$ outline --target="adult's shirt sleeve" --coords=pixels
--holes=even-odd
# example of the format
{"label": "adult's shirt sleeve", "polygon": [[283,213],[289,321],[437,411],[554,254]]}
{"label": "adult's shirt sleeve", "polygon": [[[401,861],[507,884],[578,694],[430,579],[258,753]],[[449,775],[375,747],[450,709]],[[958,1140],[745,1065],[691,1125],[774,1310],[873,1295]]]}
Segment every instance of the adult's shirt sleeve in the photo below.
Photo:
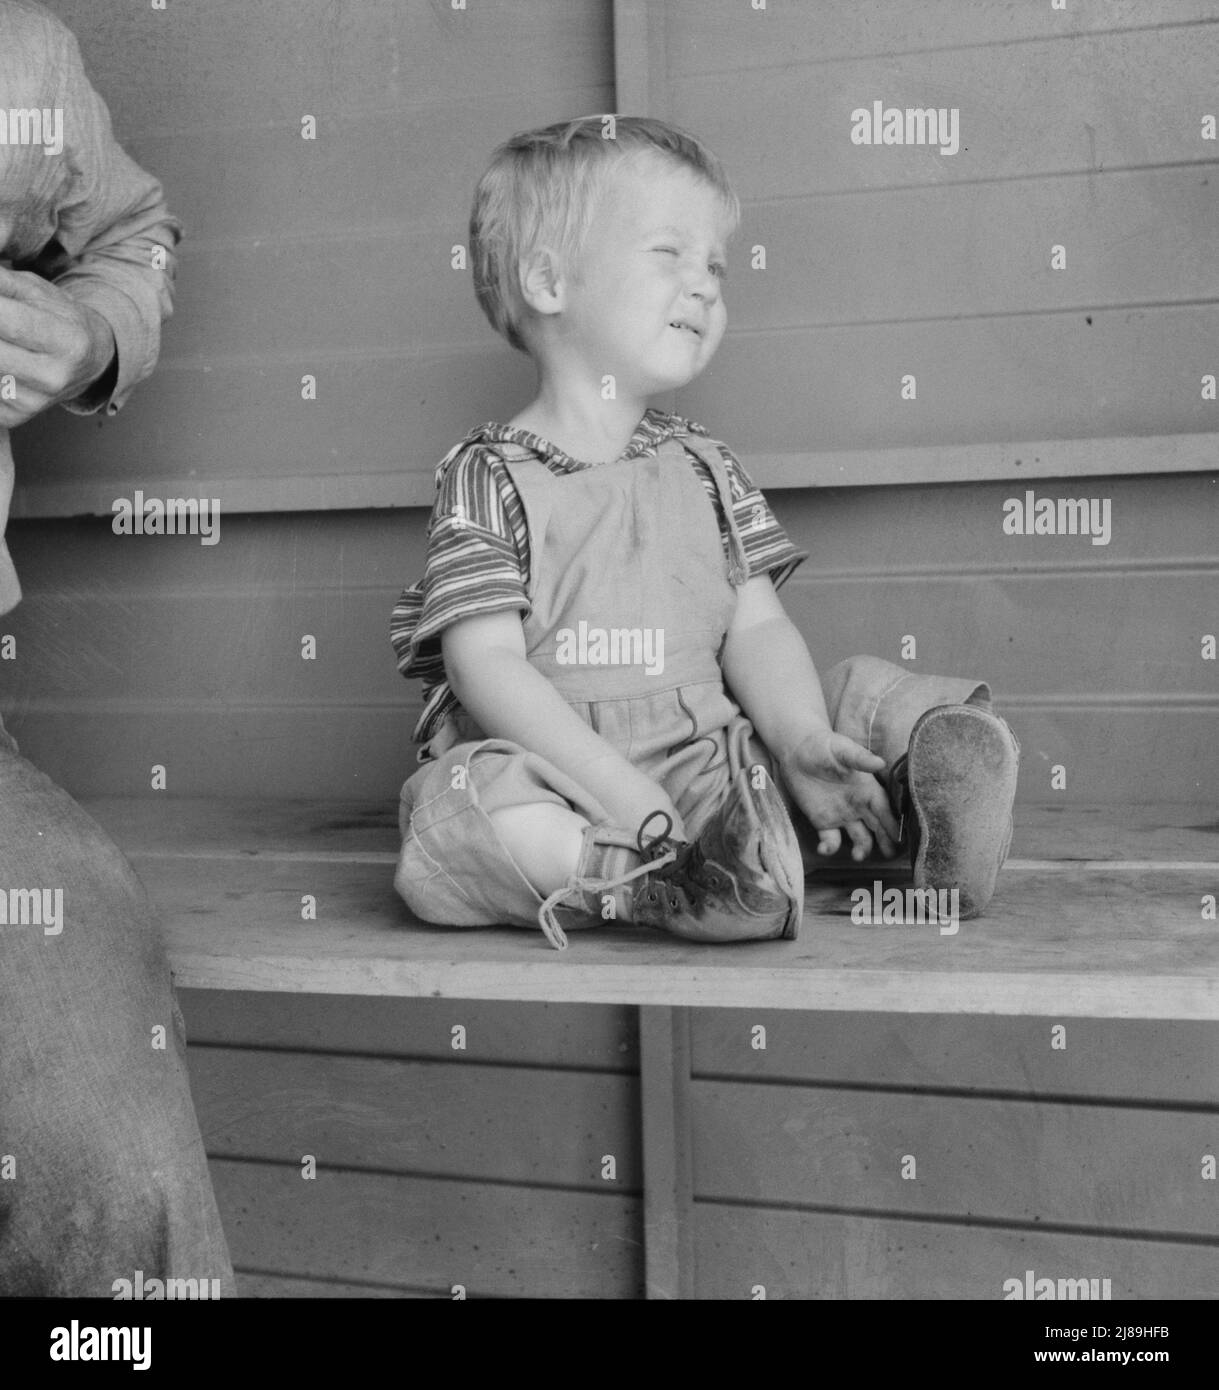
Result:
{"label": "adult's shirt sleeve", "polygon": [[780,588],[808,556],[808,552],[797,548],[775,517],[764,495],[756,486],[740,462],[728,447],[717,442],[724,460],[729,483],[735,521],[744,546],[749,577],[769,574],[776,589]]}
{"label": "adult's shirt sleeve", "polygon": [[160,352],[162,321],[171,317],[177,264],[175,250],[182,237],[182,223],[169,213],[160,182],[137,165],[114,139],[108,108],[86,76],[77,39],[65,25],[55,22],[54,77],[64,123],[63,177],[55,198],[56,232],[34,260],[19,267],[41,274],[79,302],[95,309],[113,329],[117,352],[115,368],[65,408],[82,415],[104,408],[109,415],[117,412],[137,385],[152,373]]}

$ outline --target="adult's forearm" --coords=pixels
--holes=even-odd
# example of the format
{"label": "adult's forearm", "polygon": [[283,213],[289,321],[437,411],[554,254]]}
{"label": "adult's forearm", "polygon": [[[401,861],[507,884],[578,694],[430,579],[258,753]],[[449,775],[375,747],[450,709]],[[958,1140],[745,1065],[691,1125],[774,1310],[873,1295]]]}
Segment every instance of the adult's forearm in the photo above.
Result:
{"label": "adult's forearm", "polygon": [[103,400],[95,388],[64,404],[70,411],[83,412],[105,405],[112,411],[121,407],[134,388],[152,372],[159,356],[161,323],[172,314],[177,249],[182,233],[182,223],[169,211],[160,181],[130,158],[115,139],[106,104],[87,78],[76,39],[65,26],[55,25],[59,46],[54,62],[62,77],[64,106],[73,113],[65,139],[64,162],[73,175],[62,192],[56,236],[61,254],[45,265],[30,266],[80,304],[102,316],[112,332],[115,349],[105,365],[114,362],[113,391]]}

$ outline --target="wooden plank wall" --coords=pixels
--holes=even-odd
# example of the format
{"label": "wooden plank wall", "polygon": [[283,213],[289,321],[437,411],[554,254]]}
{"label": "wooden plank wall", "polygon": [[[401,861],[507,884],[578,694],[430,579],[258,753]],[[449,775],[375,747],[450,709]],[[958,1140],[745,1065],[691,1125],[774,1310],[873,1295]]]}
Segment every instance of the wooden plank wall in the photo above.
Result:
{"label": "wooden plank wall", "polygon": [[[511,415],[533,376],[523,356],[501,349],[474,302],[468,271],[451,269],[452,246],[466,241],[470,197],[491,149],[515,129],[613,105],[610,9],[602,0],[537,0],[453,10],[445,0],[262,0],[254,6],[207,0],[157,12],[132,4],[62,0],[52,7],[74,27],[132,156],[157,173],[186,229],[177,306],[156,378],[102,431],[88,431],[89,472],[81,475],[78,424],[49,416],[26,432],[23,506],[54,514],[91,505],[109,513],[109,498],[158,478],[193,495],[204,489],[234,511],[248,505],[279,510],[428,501],[430,471],[454,440],[483,418]],[[398,486],[405,473],[426,483],[412,498]],[[317,400],[301,400],[304,374],[317,377]],[[302,139],[302,119],[316,118],[316,139]]]}
{"label": "wooden plank wall", "polygon": [[[1170,437],[1186,467],[1206,466],[1196,435],[1216,431],[1215,406],[1198,389],[1216,335],[1213,146],[1201,134],[1213,87],[1215,0],[1076,0],[1066,12],[1035,4],[831,0],[755,8],[741,0],[618,0],[618,52],[610,0],[477,1],[459,12],[441,0],[334,4],[327,0],[267,0],[253,8],[210,0],[157,13],[133,4],[59,0],[55,8],[74,25],[132,154],[158,173],[187,229],[179,302],[156,379],[101,431],[52,415],[24,432],[18,509],[31,516],[108,510],[113,496],[160,478],[168,488],[211,489],[230,510],[427,503],[432,464],[473,421],[513,413],[531,379],[527,364],[489,335],[451,250],[465,239],[470,191],[490,148],[509,131],[566,114],[613,109],[615,88],[698,131],[723,156],[746,205],[731,281],[732,331],[712,367],[680,401],[756,461],[760,483],[814,483],[835,451],[911,450],[1025,441]],[[872,102],[960,110],[961,149],[948,157],[929,147],[860,147],[850,142],[851,111]],[[904,372],[918,377],[917,403],[899,397]],[[1119,447],[1120,471],[1141,471],[1137,452]],[[300,400],[304,374],[317,376],[317,400]],[[1066,248],[1066,269],[1049,269],[1054,244]],[[316,118],[316,139],[301,139],[303,118]],[[766,269],[754,269],[753,246],[766,248]]]}
{"label": "wooden plank wall", "polygon": [[[242,1292],[262,1296],[408,1295],[449,1297],[459,1284],[469,1297],[639,1297],[643,1287],[638,1031],[634,1009],[543,1005],[495,1006],[464,1001],[364,999],[181,991],[190,1038],[192,1086]],[[304,1155],[316,1158],[317,1178],[302,1178]]]}
{"label": "wooden plank wall", "polygon": [[[1219,1028],[1205,1024],[833,1015],[704,1010],[692,1012],[689,1136],[693,1170],[691,1295],[719,1298],[1002,1298],[1005,1279],[1039,1276],[1110,1278],[1114,1298],[1195,1298],[1219,1293],[1219,1228],[1204,1159],[1215,1151]],[[638,1026],[630,1009],[183,992],[195,1096],[244,1293],[267,1296],[449,1296],[459,1283],[469,1296],[638,1297],[643,1287]],[[466,1051],[453,1051],[453,1026],[466,1028]],[[318,1178],[302,1178],[304,1156],[316,1158]]]}
{"label": "wooden plank wall", "polygon": [[[848,3],[754,9],[736,0],[619,7],[618,51],[606,0],[449,8],[442,4],[180,6],[169,12],[61,1],[128,146],[160,176],[188,232],[161,368],[113,422],[52,415],[17,434],[19,506],[31,519],[10,528],[29,599],[3,629],[17,636],[19,657],[4,672],[15,731],[38,761],[80,795],[145,791],[152,763],[169,768],[169,794],[392,796],[409,765],[419,690],[392,671],[386,613],[423,566],[423,509],[357,510],[407,495],[424,500],[436,458],[475,421],[512,410],[528,386],[528,365],[491,336],[448,253],[463,238],[470,190],[489,149],[506,131],[565,112],[612,108],[615,72],[622,89],[699,131],[722,152],[746,202],[729,292],[733,326],[712,371],[679,402],[726,437],[759,473],[785,482],[772,498],[795,540],[811,554],[786,596],[822,667],[861,649],[902,660],[902,638],[916,638],[912,671],[959,670],[991,679],[1025,749],[1022,800],[1208,799],[1216,663],[1202,661],[1201,636],[1213,630],[1215,414],[1197,386],[1216,338],[1215,147],[1197,137],[1219,39],[1219,0],[1050,6]],[[113,536],[104,521],[57,519],[63,511],[102,510],[135,489],[220,496],[222,540]],[[849,112],[878,94],[884,102],[958,105],[966,138],[958,155],[848,143]],[[1003,503],[1040,495],[1096,498],[1111,505],[1113,539],[1004,536]],[[917,403],[897,400],[896,377],[911,369],[920,381]],[[1050,242],[1068,246],[1068,272],[1044,268]],[[1043,477],[1074,462],[1112,475]],[[301,112],[319,117],[318,141],[300,140]],[[304,372],[318,375],[319,400],[299,399]],[[818,487],[859,474],[884,485]],[[751,246],[766,246],[767,270],[750,270]],[[317,660],[300,660],[303,636],[317,638]],[[978,479],[946,484],[976,457]],[[1047,787],[1054,766],[1068,773],[1064,792]]]}
{"label": "wooden plank wall", "polygon": [[[397,676],[388,639],[389,612],[402,584],[422,570],[426,514],[414,510],[224,517],[218,546],[178,537],[118,538],[99,520],[21,522],[12,527],[11,543],[27,599],[0,627],[17,637],[18,661],[6,664],[6,722],[31,757],[78,796],[150,795],[150,767],[165,765],[168,794],[393,799],[414,764],[410,733],[419,710],[419,685]],[[780,519],[811,558],[784,590],[787,604],[822,670],[860,649],[901,662],[903,638],[917,640],[910,670],[959,672],[991,681],[1023,747],[1019,792],[1022,801],[1068,806],[1125,799],[1214,802],[1215,663],[1202,660],[1200,634],[1215,631],[1214,481],[1204,474],[1087,480],[1086,496],[1103,490],[1120,519],[1108,548],[1081,539],[998,535],[1004,498],[1017,489],[1003,482],[867,489],[867,507],[854,489],[784,490],[772,495]],[[1051,768],[1066,767],[1065,790],[1050,790]],[[316,660],[301,660],[303,637],[316,637]]]}
{"label": "wooden plank wall", "polygon": [[1001,1299],[1005,1280],[1025,1275],[1109,1278],[1114,1298],[1212,1298],[1219,1290],[1219,1220],[1202,1164],[1213,1148],[1219,1099],[1219,1030],[1214,1026],[1055,1020],[798,1016],[730,1010],[696,1011],[692,1024],[695,1288],[698,1297],[768,1297]]}
{"label": "wooden plank wall", "polygon": [[[664,114],[700,133],[722,155],[748,205],[743,242],[767,247],[767,269],[752,273],[743,254],[731,272],[733,335],[684,400],[691,414],[713,416],[748,451],[766,454],[808,449],[863,449],[1216,430],[1215,405],[1202,400],[1198,382],[1219,330],[1212,228],[1217,205],[1214,144],[1201,139],[1201,116],[1212,108],[1218,8],[1214,3],[1072,3],[1065,12],[1038,5],[876,2],[776,5],[761,13],[741,4],[678,0],[666,6]],[[850,142],[851,112],[880,100],[885,107],[959,108],[961,149],[948,156],[929,146],[859,146]],[[905,371],[918,376],[918,405],[901,399],[896,383]],[[1066,247],[1066,269],[1049,269],[1053,244]]]}
{"label": "wooden plank wall", "polygon": [[[783,522],[811,557],[786,596],[822,667],[858,649],[898,658],[903,637],[917,638],[916,668],[991,678],[1023,746],[1022,802],[1193,800],[1214,807],[1214,665],[1200,660],[1200,636],[1214,627],[1214,413],[1197,388],[1216,342],[1215,150],[1198,139],[1219,45],[1218,2],[1030,4],[829,0],[817,5],[674,0],[635,16],[619,4],[619,87],[702,134],[723,156],[746,204],[729,293],[733,328],[711,373],[678,401],[756,463]],[[21,513],[9,533],[28,599],[0,628],[18,637],[18,661],[3,663],[5,718],[34,760],[77,795],[147,794],[150,765],[167,765],[170,794],[392,799],[409,766],[418,692],[392,670],[388,609],[422,567],[428,476],[438,456],[474,422],[515,410],[530,382],[527,364],[494,341],[450,261],[486,152],[511,129],[616,105],[612,6],[604,0],[528,0],[510,5],[279,0],[169,6],[53,0],[75,31],[128,149],[161,177],[189,232],[161,368],[115,422],[52,417],[17,435]],[[1198,1164],[1215,1142],[1215,1028],[1068,1023],[1068,1051],[1050,1052],[1043,1027],[1010,1020],[773,1017],[765,1053],[748,1048],[740,1015],[692,1019],[695,1292],[705,1296],[999,1296],[1003,1277],[1102,1274],[1133,1296],[1219,1289],[1218,1236]],[[637,1026],[626,1011],[189,994],[192,1074],[229,1233],[247,1292],[342,1293],[636,1296],[642,1287]],[[131,490],[222,497],[222,542],[113,536],[103,515]],[[962,153],[850,146],[849,110],[871,102],[961,107]],[[1029,475],[1039,494],[1109,499],[1113,540],[1003,537],[1002,505]],[[862,453],[882,486],[831,486]],[[919,377],[918,403],[900,403],[893,382],[907,369]],[[1067,245],[1069,274],[1047,270],[1049,243]],[[894,1177],[902,1153],[919,1157],[917,1181]],[[621,45],[644,32],[653,69]],[[751,245],[767,246],[766,273],[747,269]],[[319,377],[318,401],[300,401],[304,372]],[[299,139],[303,113],[318,117],[318,141]],[[450,1048],[455,1023],[468,1027],[468,1052]]]}

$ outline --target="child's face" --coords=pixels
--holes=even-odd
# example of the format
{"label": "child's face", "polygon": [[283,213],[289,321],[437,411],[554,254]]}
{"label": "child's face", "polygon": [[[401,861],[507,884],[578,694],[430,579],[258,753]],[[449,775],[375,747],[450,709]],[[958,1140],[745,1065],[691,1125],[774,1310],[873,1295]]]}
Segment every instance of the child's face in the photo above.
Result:
{"label": "child's face", "polygon": [[624,160],[608,180],[570,278],[562,323],[561,344],[587,367],[595,380],[613,374],[619,398],[627,392],[643,397],[684,386],[703,370],[719,346],[727,320],[722,292],[727,230],[719,195],[694,172],[659,155]]}

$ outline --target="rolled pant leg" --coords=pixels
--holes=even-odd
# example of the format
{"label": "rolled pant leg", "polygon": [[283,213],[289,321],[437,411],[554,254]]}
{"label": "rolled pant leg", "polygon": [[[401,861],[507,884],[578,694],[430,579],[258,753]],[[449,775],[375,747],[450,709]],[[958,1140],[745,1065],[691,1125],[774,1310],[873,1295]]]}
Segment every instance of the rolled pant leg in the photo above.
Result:
{"label": "rolled pant leg", "polygon": [[538,929],[538,910],[543,901],[500,839],[489,816],[495,811],[523,805],[552,804],[567,807],[594,824],[607,824],[609,816],[595,799],[547,760],[507,740],[489,739],[457,743],[411,776],[402,788],[399,817],[403,839],[394,881],[396,889],[413,913],[424,921],[453,926],[514,925]]}
{"label": "rolled pant leg", "polygon": [[911,731],[921,715],[935,706],[970,702],[991,709],[991,693],[988,684],[974,679],[916,674],[883,659],[860,654],[837,664],[823,676],[823,687],[832,726],[884,759],[887,770],[907,752]]}
{"label": "rolled pant leg", "polygon": [[222,1296],[236,1292],[188,1083],[184,1032],[155,915],[142,886],[117,847],[71,798],[22,757],[0,727],[0,895],[7,923],[0,926],[0,1295],[114,1296],[114,1281],[136,1277],[218,1279]]}

